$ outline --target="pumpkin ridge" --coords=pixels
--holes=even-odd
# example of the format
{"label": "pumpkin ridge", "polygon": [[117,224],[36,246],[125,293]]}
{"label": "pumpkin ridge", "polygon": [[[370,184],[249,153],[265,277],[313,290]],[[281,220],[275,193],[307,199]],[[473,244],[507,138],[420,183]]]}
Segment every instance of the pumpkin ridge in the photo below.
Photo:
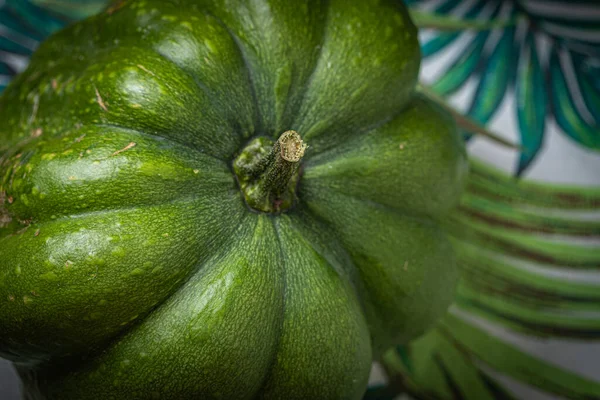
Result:
{"label": "pumpkin ridge", "polygon": [[256,87],[254,81],[253,75],[248,61],[247,56],[239,39],[232,31],[228,25],[220,18],[206,10],[206,15],[213,17],[228,33],[236,46],[245,66],[245,72],[249,82],[253,101],[255,114],[254,117],[254,125],[255,133],[262,130],[262,118],[260,118],[260,109],[258,100]]}
{"label": "pumpkin ridge", "polygon": [[[123,367],[123,359],[128,360],[139,356],[137,352],[141,348],[148,353],[142,357],[160,357],[161,361],[168,360],[166,364],[171,375],[160,374],[159,382],[165,386],[155,387],[156,381],[147,382],[148,374],[152,374],[152,365],[145,365],[141,373],[133,372],[132,388],[138,388],[142,384],[162,392],[163,398],[177,398],[188,399],[199,394],[193,390],[218,392],[219,387],[212,387],[198,380],[198,372],[202,371],[205,362],[220,363],[221,359],[211,360],[211,353],[203,350],[198,345],[194,355],[197,365],[190,365],[189,360],[173,362],[168,351],[185,358],[185,349],[178,346],[172,349],[163,348],[156,353],[151,348],[145,349],[158,338],[167,336],[174,339],[174,345],[186,337],[187,330],[175,336],[164,331],[164,314],[180,306],[179,302],[187,299],[181,297],[181,289],[177,289],[134,326],[109,341],[108,345],[104,346],[98,357],[89,359],[72,373],[66,373],[58,367],[59,375],[55,376],[55,368],[46,365],[38,371],[39,376],[35,379],[42,384],[43,391],[50,394],[50,399],[59,398],[78,399],[82,389],[87,394],[97,395],[99,399],[108,393],[120,395],[126,390],[130,396],[127,379],[120,379],[120,388],[113,385],[112,379],[121,375],[108,370],[109,378],[104,376],[102,365],[106,363]],[[240,212],[239,224],[231,224],[233,228],[225,241],[200,263],[197,270],[189,274],[187,279],[178,288],[185,287],[189,297],[191,287],[199,287],[203,276],[210,275],[208,267],[220,269],[219,275],[227,275],[227,271],[237,267],[226,266],[224,262],[231,255],[234,248],[241,249],[237,240],[241,237],[253,243],[261,236],[257,232],[261,226],[272,225],[270,216],[251,214]],[[193,372],[181,372],[184,376],[182,385],[172,381],[172,375],[178,376],[178,368],[187,369],[191,367],[198,370]],[[236,292],[225,292],[225,301],[229,302],[236,296]],[[255,384],[256,390],[251,397],[245,392],[246,398],[256,398],[261,386]],[[227,356],[228,364],[234,364],[237,360],[234,354]],[[187,395],[183,397],[177,397],[181,386],[185,387],[184,391]],[[138,394],[131,397],[137,399],[147,399],[142,395]],[[174,318],[167,322],[167,326],[177,323]],[[186,318],[181,326],[189,326],[190,321]],[[81,380],[88,384],[87,388],[81,389]],[[183,308],[183,314],[187,317],[193,316]],[[216,291],[214,297],[216,298],[222,292]],[[265,367],[262,372],[267,375],[268,371]],[[232,332],[218,332],[227,333],[230,338]],[[249,371],[247,367],[240,372]]]}
{"label": "pumpkin ridge", "polygon": [[[235,185],[226,163],[211,156],[163,138],[141,134],[135,130],[119,128],[101,133],[92,124],[80,129],[67,131],[66,135],[54,137],[46,143],[43,151],[37,146],[26,147],[18,150],[24,155],[9,162],[5,167],[7,172],[12,171],[13,178],[5,178],[0,187],[6,193],[4,207],[13,218],[34,222],[36,226],[40,223],[68,218],[75,218],[93,213],[157,206],[201,198],[205,190],[219,190],[226,196],[226,187]],[[137,184],[138,191],[133,196],[129,195],[127,183]],[[99,194],[112,196],[97,200],[95,196]],[[124,155],[123,153],[137,150],[138,154]],[[83,167],[82,176],[76,171]]]}
{"label": "pumpkin ridge", "polygon": [[[151,50],[159,57],[173,64],[181,71],[192,79],[200,90],[205,93],[210,100],[212,105],[216,110],[220,105],[214,95],[200,79],[197,75],[190,72],[185,69],[172,59],[153,47],[147,47]],[[185,146],[224,162],[228,161],[226,157],[222,158],[210,153],[205,149],[198,147],[194,147],[182,141],[173,140],[174,138],[158,136],[159,137],[179,143],[184,144]],[[242,143],[244,138],[241,132],[235,132],[241,137],[237,145],[239,147],[240,143]],[[141,130],[139,130],[140,133],[147,134],[150,136],[156,136]],[[105,125],[111,125],[110,123]]]}
{"label": "pumpkin ridge", "polygon": [[327,190],[334,192],[338,195],[349,199],[353,199],[359,202],[367,204],[380,209],[389,211],[404,219],[411,220],[424,225],[433,225],[440,226],[438,220],[422,212],[409,210],[402,207],[393,207],[389,205],[378,202],[374,200],[346,193],[339,190],[339,189],[328,187]]}
{"label": "pumpkin ridge", "polygon": [[256,393],[263,393],[277,364],[277,358],[281,346],[281,342],[283,334],[284,322],[286,310],[286,298],[285,294],[287,289],[286,258],[286,256],[283,247],[282,239],[277,222],[276,218],[272,216],[268,216],[269,220],[273,227],[273,231],[278,242],[280,257],[282,264],[281,273],[283,298],[281,307],[279,332],[278,336],[269,365],[268,366],[262,380]]}
{"label": "pumpkin ridge", "polygon": [[[201,15],[211,17],[220,24],[229,35],[237,47],[239,54],[245,65],[245,74],[248,79],[250,88],[254,101],[255,114],[257,114],[258,105],[254,86],[247,61],[240,44],[237,38],[225,24],[222,20],[209,12],[205,9],[199,9],[193,8],[193,10]],[[172,63],[189,76],[195,82],[199,89],[203,91],[210,98],[212,105],[217,110],[221,105],[212,92],[202,81],[198,75],[191,70],[189,71],[166,54],[153,46],[147,48],[149,48],[159,56],[164,59]],[[236,132],[240,137],[238,148],[245,138],[242,132]],[[227,161],[226,158],[220,158],[213,156],[223,161]],[[195,149],[206,154],[202,149]]]}
{"label": "pumpkin ridge", "polygon": [[[286,286],[286,308],[280,345],[277,351],[276,369],[272,369],[267,384],[263,387],[261,399],[281,399],[284,392],[291,399],[303,399],[320,395],[324,398],[358,398],[362,394],[356,392],[352,387],[366,382],[371,363],[371,347],[361,302],[352,284],[315,249],[314,245],[296,226],[288,213],[278,217],[271,217],[285,243],[286,276],[290,277]],[[325,359],[312,362],[315,354],[329,354]],[[305,363],[311,363],[312,369],[298,368]],[[313,347],[303,345],[308,339]],[[322,386],[324,380],[331,384]],[[337,336],[343,332],[344,338]]]}
{"label": "pumpkin ridge", "polygon": [[[231,218],[221,225],[217,232],[208,232],[197,227],[196,220],[188,216],[180,216],[168,226],[158,221],[144,230],[135,224],[135,215],[120,215],[123,222],[123,235],[132,237],[116,238],[107,243],[105,239],[112,235],[118,237],[121,232],[112,232],[107,229],[113,224],[94,218],[90,221],[72,221],[73,232],[61,232],[62,221],[52,221],[59,226],[44,229],[38,238],[31,230],[22,238],[14,238],[2,241],[2,248],[10,256],[10,251],[21,243],[28,243],[53,241],[72,248],[66,252],[47,251],[40,255],[30,254],[25,258],[11,258],[1,263],[0,278],[20,261],[28,261],[37,265],[29,267],[23,266],[21,277],[3,290],[9,294],[22,295],[24,291],[34,287],[37,293],[31,297],[33,309],[29,312],[21,311],[33,327],[40,326],[42,330],[50,330],[50,338],[41,340],[50,344],[45,347],[40,347],[41,332],[22,332],[23,337],[37,337],[37,347],[32,348],[28,342],[15,344],[22,352],[18,361],[39,359],[41,355],[48,354],[59,356],[69,352],[80,354],[82,349],[98,347],[115,333],[126,330],[166,298],[168,298],[200,268],[202,261],[206,260],[218,249],[231,240],[231,232],[236,230],[235,220]],[[0,309],[0,317],[9,324],[0,327],[0,331],[8,338],[14,338],[16,325],[10,317],[18,305],[10,303],[11,307]],[[68,328],[74,324],[79,326],[74,329],[82,335],[100,324],[93,337],[80,338],[72,335],[61,338],[61,346],[57,347],[52,335],[65,331],[64,322]],[[61,323],[60,319],[53,324],[41,324],[45,314],[68,318]],[[167,210],[180,213],[197,208],[185,205]],[[209,208],[199,212],[193,217],[202,219],[211,214]],[[105,293],[103,289],[107,284],[119,288],[118,292]],[[236,215],[241,218],[248,213],[234,200],[238,205]],[[132,251],[125,246],[127,242],[135,241],[138,252]],[[85,290],[86,296],[72,298],[73,293]],[[106,309],[106,300],[101,305],[103,298],[117,307]],[[78,322],[89,314],[93,319],[86,321]],[[0,353],[8,345],[0,342]],[[95,265],[97,275],[100,268],[98,277],[88,275],[94,272]],[[123,266],[118,264],[120,258],[127,261]],[[53,263],[50,270],[43,260]],[[219,214],[225,214],[226,207],[221,207]],[[85,231],[77,230],[76,226],[85,227]],[[89,223],[96,223],[95,227],[90,230]],[[169,217],[163,216],[162,221],[169,221]],[[199,240],[203,247],[197,249]],[[75,278],[82,278],[79,285]],[[57,307],[57,300],[63,307]],[[145,213],[138,210],[137,215]]]}
{"label": "pumpkin ridge", "polygon": [[[314,64],[310,73],[304,85],[303,92],[299,100],[294,114],[298,115],[297,114],[301,109],[305,99],[308,89],[311,85],[318,67],[320,59],[323,55],[324,44],[327,38],[329,16],[331,0],[325,0],[323,9],[325,14],[324,18],[323,29],[321,33],[321,38],[320,42],[318,46],[318,55],[314,59]],[[292,126],[297,125],[296,121],[296,117],[294,117]],[[282,129],[282,126],[277,128]],[[287,99],[289,102],[289,95]],[[277,133],[275,131],[275,136]]]}
{"label": "pumpkin ridge", "polygon": [[192,146],[185,141],[177,140],[173,137],[169,137],[157,135],[150,133],[145,130],[125,126],[121,124],[102,122],[104,123],[95,123],[85,124],[81,127],[92,126],[112,128],[139,135],[154,140],[159,141],[163,140],[172,144],[185,147],[186,148],[196,152],[204,156],[209,157],[221,162],[227,162],[227,160],[218,157],[214,155],[204,151],[197,147]]}

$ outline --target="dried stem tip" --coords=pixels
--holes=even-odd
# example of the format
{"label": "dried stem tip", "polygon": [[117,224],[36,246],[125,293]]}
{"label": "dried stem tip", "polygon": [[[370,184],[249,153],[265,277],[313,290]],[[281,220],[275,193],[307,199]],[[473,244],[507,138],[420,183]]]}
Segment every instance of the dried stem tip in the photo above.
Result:
{"label": "dried stem tip", "polygon": [[307,146],[302,140],[299,134],[296,131],[290,130],[283,133],[278,140],[280,151],[281,157],[285,160],[291,162],[296,162],[300,161],[304,154]]}

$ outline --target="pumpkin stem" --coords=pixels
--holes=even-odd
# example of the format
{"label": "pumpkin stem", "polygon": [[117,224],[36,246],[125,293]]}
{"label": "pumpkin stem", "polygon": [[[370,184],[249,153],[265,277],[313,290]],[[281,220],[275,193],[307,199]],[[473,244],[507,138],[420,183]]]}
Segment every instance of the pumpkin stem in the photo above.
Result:
{"label": "pumpkin stem", "polygon": [[264,195],[272,194],[277,198],[283,194],[287,188],[290,182],[292,177],[297,170],[300,164],[299,162],[303,156],[307,146],[303,142],[299,134],[294,131],[285,131],[274,144],[271,155],[267,160],[266,167],[263,173],[263,179],[259,182]]}
{"label": "pumpkin stem", "polygon": [[[234,169],[248,205],[255,210],[269,213],[280,212],[292,206],[295,195],[295,188],[298,178],[298,172],[301,160],[307,147],[297,132],[291,130],[283,133],[275,143],[265,138],[258,138],[252,141],[242,152],[234,162]],[[266,147],[271,147],[270,152]]]}

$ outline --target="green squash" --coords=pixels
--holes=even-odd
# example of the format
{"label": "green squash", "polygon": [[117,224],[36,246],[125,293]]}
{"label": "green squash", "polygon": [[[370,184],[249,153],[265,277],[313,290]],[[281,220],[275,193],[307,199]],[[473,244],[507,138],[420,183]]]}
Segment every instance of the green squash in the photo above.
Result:
{"label": "green squash", "polygon": [[451,302],[457,276],[452,250],[437,221],[457,203],[467,168],[464,149],[453,121],[415,91],[420,59],[416,30],[399,0],[133,0],[116,2],[103,13],[61,31],[42,44],[27,68],[0,97],[0,356],[15,361],[31,399],[359,399],[365,390],[372,361],[390,346],[418,336],[435,323]]}

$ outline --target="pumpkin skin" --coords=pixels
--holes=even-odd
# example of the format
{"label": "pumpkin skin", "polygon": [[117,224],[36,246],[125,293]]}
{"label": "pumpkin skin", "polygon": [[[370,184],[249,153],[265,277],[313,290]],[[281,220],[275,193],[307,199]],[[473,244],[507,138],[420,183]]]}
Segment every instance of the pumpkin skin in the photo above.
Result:
{"label": "pumpkin skin", "polygon": [[[358,399],[364,393],[372,360],[391,345],[406,342],[430,328],[451,303],[457,276],[452,250],[437,221],[458,202],[467,168],[464,149],[452,119],[414,91],[420,63],[416,31],[403,5],[396,0],[343,0],[291,2],[287,0],[134,0],[116,2],[103,13],[61,31],[40,46],[29,66],[0,97],[0,314],[0,355],[16,363],[30,398],[57,399],[309,399]],[[275,213],[256,212],[247,206],[231,165],[253,137],[275,138],[291,128],[300,133],[309,146],[301,162],[293,207]]]}

